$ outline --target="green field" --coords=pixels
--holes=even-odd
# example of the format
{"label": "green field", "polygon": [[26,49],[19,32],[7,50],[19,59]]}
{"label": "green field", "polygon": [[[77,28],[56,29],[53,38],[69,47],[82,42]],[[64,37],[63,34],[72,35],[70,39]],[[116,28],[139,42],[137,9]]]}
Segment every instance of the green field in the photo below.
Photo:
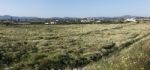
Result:
{"label": "green field", "polygon": [[72,69],[93,70],[149,70],[150,64],[150,23],[128,23],[124,24],[83,24],[61,25],[7,25],[9,26],[4,25],[0,25],[0,69],[5,70],[47,70],[56,69],[54,70],[63,69]]}

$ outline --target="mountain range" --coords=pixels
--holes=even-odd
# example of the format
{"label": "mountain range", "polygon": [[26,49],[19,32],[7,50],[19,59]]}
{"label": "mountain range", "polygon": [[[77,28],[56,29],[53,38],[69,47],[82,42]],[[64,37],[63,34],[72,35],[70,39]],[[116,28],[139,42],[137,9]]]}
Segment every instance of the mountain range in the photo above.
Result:
{"label": "mountain range", "polygon": [[0,16],[1,21],[3,18],[3,20],[8,19],[39,19],[39,17],[22,17],[16,16],[6,15],[2,15],[4,16]]}
{"label": "mountain range", "polygon": [[[5,15],[0,15],[0,20],[11,19],[24,19],[22,20],[27,19],[47,19],[45,18],[33,17],[21,17],[17,16]],[[135,16],[127,15],[123,15],[125,16],[113,17],[93,17],[96,18],[120,18],[118,19],[122,18],[126,19],[127,18],[138,18],[142,16]],[[57,17],[53,17],[51,18],[55,18]],[[93,18],[92,16],[91,18]],[[68,16],[68,18],[69,18],[69,17]],[[70,16],[70,18],[71,18],[71,17]],[[88,17],[87,16],[87,18],[88,18]]]}

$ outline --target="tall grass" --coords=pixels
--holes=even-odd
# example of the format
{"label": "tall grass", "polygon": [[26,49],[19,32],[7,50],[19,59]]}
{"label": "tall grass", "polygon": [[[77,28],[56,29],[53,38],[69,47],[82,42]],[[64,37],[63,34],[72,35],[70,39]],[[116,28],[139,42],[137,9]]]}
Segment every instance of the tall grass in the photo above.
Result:
{"label": "tall grass", "polygon": [[[108,63],[110,62],[106,62],[106,61],[108,57],[108,61],[111,60],[115,63],[119,62],[119,61],[119,57],[115,57],[118,58],[118,60],[115,60],[111,59],[110,57],[115,54],[115,52],[119,50],[122,51],[123,46],[124,47],[128,47],[148,36],[149,36],[150,24],[139,24],[131,23],[129,24],[88,24],[82,25],[78,24],[74,25],[34,25],[9,25],[11,26],[0,25],[0,68],[3,69],[14,69],[18,70],[23,69],[36,70],[59,69],[68,69],[81,68],[90,69],[94,70],[105,69],[109,70],[115,68]],[[100,67],[99,64],[94,63],[100,61]],[[120,69],[124,69],[121,66]],[[94,65],[89,65],[92,64]]]}

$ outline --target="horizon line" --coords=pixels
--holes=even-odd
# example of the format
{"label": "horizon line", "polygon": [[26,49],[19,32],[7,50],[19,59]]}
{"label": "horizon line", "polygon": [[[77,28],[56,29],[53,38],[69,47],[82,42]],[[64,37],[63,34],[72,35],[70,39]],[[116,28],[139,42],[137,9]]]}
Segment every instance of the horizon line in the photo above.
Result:
{"label": "horizon line", "polygon": [[97,17],[113,17],[111,18],[115,17],[119,17],[128,16],[141,17],[150,17],[150,16],[146,16],[136,15],[127,15],[113,16],[53,16],[49,17],[39,16],[21,16],[17,15],[19,16],[15,15],[0,15],[1,16],[6,16],[19,17],[26,17],[39,18],[68,18],[66,17],[71,18],[84,18]]}

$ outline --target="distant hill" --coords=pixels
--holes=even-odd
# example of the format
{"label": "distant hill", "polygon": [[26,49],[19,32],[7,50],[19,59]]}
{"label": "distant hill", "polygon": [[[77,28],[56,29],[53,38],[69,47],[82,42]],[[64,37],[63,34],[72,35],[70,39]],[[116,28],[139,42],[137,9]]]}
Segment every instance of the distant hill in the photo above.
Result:
{"label": "distant hill", "polygon": [[2,15],[4,16],[0,16],[1,21],[2,19],[6,20],[7,19],[11,19],[11,18],[15,20],[16,19],[40,19],[37,17],[22,17],[14,16],[6,15]]}
{"label": "distant hill", "polygon": [[127,15],[123,15],[125,16],[121,16],[121,18],[136,18],[141,16],[137,16]]}
{"label": "distant hill", "polygon": [[[0,20],[7,20],[11,19],[16,20],[20,19],[21,20],[32,20],[41,21],[49,19],[54,20],[67,20],[74,19],[72,20],[77,19],[84,19],[80,17],[78,17],[74,18],[76,17],[72,18],[74,17],[62,17],[64,18],[56,17],[46,18],[32,17],[23,17],[15,16],[7,15],[3,15],[1,16],[0,14]],[[87,19],[105,19],[110,20],[113,19],[111,20],[116,19],[121,19],[134,18],[144,18],[146,17],[137,16],[127,15],[123,15],[125,16],[111,17],[84,17]]]}

